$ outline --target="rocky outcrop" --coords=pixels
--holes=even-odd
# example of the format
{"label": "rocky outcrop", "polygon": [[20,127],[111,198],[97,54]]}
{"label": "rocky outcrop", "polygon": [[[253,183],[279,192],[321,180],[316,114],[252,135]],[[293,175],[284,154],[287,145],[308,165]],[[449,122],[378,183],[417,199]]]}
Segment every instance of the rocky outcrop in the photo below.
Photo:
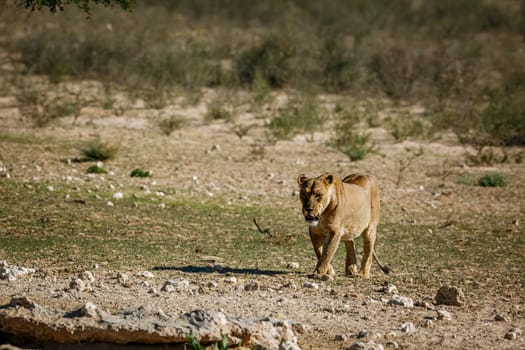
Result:
{"label": "rocky outcrop", "polygon": [[35,342],[70,344],[84,342],[97,342],[119,344],[135,343],[150,344],[185,343],[190,333],[203,344],[219,342],[223,335],[227,335],[230,345],[255,346],[262,349],[276,349],[282,347],[293,349],[299,349],[294,329],[297,325],[290,321],[282,321],[268,318],[262,319],[243,320],[227,316],[223,313],[205,310],[195,310],[179,316],[166,315],[160,308],[148,305],[138,307],[112,314],[98,308],[94,304],[89,302],[77,309],[69,312],[47,308],[37,304],[25,297],[13,297],[10,303],[0,307],[0,331],[19,335]]}

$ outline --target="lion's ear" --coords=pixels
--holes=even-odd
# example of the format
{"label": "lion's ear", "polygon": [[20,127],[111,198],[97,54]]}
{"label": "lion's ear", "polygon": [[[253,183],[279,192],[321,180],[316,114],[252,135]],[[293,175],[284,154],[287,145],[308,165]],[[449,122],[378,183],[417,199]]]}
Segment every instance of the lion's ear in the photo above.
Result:
{"label": "lion's ear", "polygon": [[302,174],[297,177],[297,183],[300,185],[302,185],[308,178],[303,174]]}
{"label": "lion's ear", "polygon": [[325,183],[331,184],[333,181],[334,180],[333,175],[329,174],[325,174],[327,175],[324,175],[324,180],[327,182]]}

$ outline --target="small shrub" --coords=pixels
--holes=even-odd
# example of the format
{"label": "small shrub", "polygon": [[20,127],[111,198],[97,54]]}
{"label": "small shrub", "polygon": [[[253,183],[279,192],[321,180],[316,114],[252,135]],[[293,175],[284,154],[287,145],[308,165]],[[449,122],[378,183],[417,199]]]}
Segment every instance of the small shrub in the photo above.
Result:
{"label": "small shrub", "polygon": [[412,86],[416,77],[415,66],[416,59],[410,54],[408,50],[397,47],[383,50],[372,57],[370,65],[371,71],[375,73],[378,79],[381,83],[384,91],[386,95],[394,99],[404,99],[409,97],[412,89]]}
{"label": "small shrub", "polygon": [[[190,334],[188,336],[186,345],[187,344],[190,348],[192,350],[206,350],[208,347],[201,345],[199,341],[195,339],[191,331],[190,330]],[[228,336],[223,334],[221,338],[221,341],[214,344],[212,349],[215,350],[227,350],[229,349],[228,340]]]}
{"label": "small shrub", "polygon": [[463,185],[472,186],[476,184],[477,182],[476,178],[475,177],[471,175],[466,174],[458,177],[456,180],[457,183]]}
{"label": "small shrub", "polygon": [[159,127],[163,134],[167,135],[168,136],[176,130],[180,129],[184,126],[185,122],[184,118],[183,118],[179,116],[174,116],[164,119],[159,122]]}
{"label": "small shrub", "polygon": [[376,146],[371,140],[371,135],[366,132],[358,130],[358,126],[367,116],[366,110],[361,110],[358,108],[353,108],[349,111],[343,111],[338,118],[340,119],[335,128],[335,137],[329,144],[329,145],[348,156],[351,161],[362,160],[367,154],[376,150]]}
{"label": "small shrub", "polygon": [[131,177],[151,177],[151,175],[150,171],[144,170],[139,168],[135,168],[137,169],[132,170],[130,174]]}
{"label": "small shrub", "polygon": [[224,120],[224,121],[228,122],[233,120],[233,113],[224,108],[221,103],[217,102],[214,102],[208,106],[208,110],[204,118],[208,121]]}
{"label": "small shrub", "polygon": [[113,159],[118,151],[118,147],[102,141],[98,138],[89,141],[79,148],[81,152],[84,157],[90,160],[98,160],[103,161]]}
{"label": "small shrub", "polygon": [[269,130],[267,137],[272,142],[291,139],[296,135],[302,133],[310,133],[309,140],[313,140],[313,133],[322,129],[326,119],[325,115],[321,110],[315,98],[298,98],[290,101],[287,106],[280,110],[278,115],[272,119],[267,126]]}
{"label": "small shrub", "polygon": [[392,118],[388,120],[386,126],[389,131],[394,138],[399,141],[405,140],[409,138],[418,138],[425,137],[429,135],[429,129],[423,122],[423,121],[417,118],[406,116],[399,116],[394,119]]}
{"label": "small shrub", "polygon": [[97,166],[99,165],[94,165],[92,166],[91,166],[85,171],[89,174],[106,174],[107,172],[104,168]]}
{"label": "small shrub", "polygon": [[240,81],[247,84],[252,85],[258,75],[260,75],[259,79],[264,79],[271,88],[281,88],[290,78],[291,73],[290,60],[295,54],[295,49],[286,35],[272,34],[264,38],[260,43],[255,45],[241,53],[236,62],[237,71]]}
{"label": "small shrub", "polygon": [[486,187],[502,187],[506,186],[508,182],[506,176],[500,173],[490,173],[492,174],[487,174],[479,178],[478,183],[479,186]]}

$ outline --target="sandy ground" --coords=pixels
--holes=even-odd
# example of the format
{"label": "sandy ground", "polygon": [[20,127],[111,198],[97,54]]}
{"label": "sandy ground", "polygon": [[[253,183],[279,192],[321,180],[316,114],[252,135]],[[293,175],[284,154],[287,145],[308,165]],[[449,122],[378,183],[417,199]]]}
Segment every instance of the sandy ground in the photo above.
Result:
{"label": "sandy ground", "polygon": [[[45,140],[37,145],[0,141],[0,157],[14,179],[32,182],[63,182],[65,177],[82,177],[77,169],[57,160],[56,141],[72,143],[96,136],[116,142],[121,146],[119,157],[108,165],[113,181],[125,187],[129,185],[128,165],[132,163],[154,170],[154,180],[158,185],[175,186],[186,196],[212,196],[227,202],[249,204],[265,201],[284,208],[295,208],[300,216],[298,200],[290,194],[297,190],[295,180],[298,174],[317,175],[328,170],[343,175],[357,171],[372,173],[377,177],[382,193],[382,215],[390,221],[446,222],[446,212],[452,220],[460,220],[464,213],[474,212],[480,215],[514,217],[523,223],[525,164],[500,164],[490,167],[470,167],[465,164],[462,146],[447,138],[434,142],[397,142],[382,128],[371,129],[380,151],[360,162],[350,162],[344,155],[326,147],[324,141],[330,137],[329,131],[316,132],[313,143],[301,136],[262,147],[264,136],[264,121],[248,111],[240,114],[237,124],[257,124],[242,138],[237,137],[224,121],[204,122],[205,105],[191,106],[177,105],[160,112],[143,108],[129,108],[121,115],[95,108],[85,108],[78,119],[62,118],[43,128],[30,128],[12,99],[3,97],[0,101],[0,123],[3,133]],[[413,299],[415,307],[387,305],[393,294],[382,289],[393,281],[374,266],[371,279],[366,281],[342,277],[334,281],[317,281],[302,273],[269,274],[263,272],[252,275],[231,273],[178,271],[151,271],[154,276],[148,278],[136,275],[137,271],[115,271],[95,266],[90,269],[96,278],[90,289],[80,292],[68,289],[71,278],[83,271],[69,271],[48,266],[30,266],[37,269],[36,273],[13,282],[0,281],[0,304],[6,304],[12,295],[23,294],[46,306],[70,310],[88,301],[112,312],[141,304],[155,305],[171,315],[199,308],[223,311],[232,316],[248,318],[272,317],[293,320],[307,325],[304,333],[298,335],[302,349],[345,349],[355,342],[374,342],[388,348],[413,349],[525,349],[525,335],[509,341],[503,337],[515,326],[525,332],[525,294],[523,290],[509,290],[504,294],[481,289],[466,295],[466,307],[434,305],[434,298],[442,280],[438,275],[434,285],[419,285],[409,275],[396,277],[397,294]],[[480,174],[489,171],[499,171],[512,177],[512,184],[503,190],[458,185],[455,178],[462,174]],[[164,116],[173,113],[187,116],[188,124],[168,137],[160,133],[157,124]],[[167,279],[189,280],[189,287],[169,294],[160,290]],[[421,148],[424,154],[414,158],[400,179],[399,165]],[[450,311],[451,320],[437,320],[437,310]],[[119,273],[125,273],[129,279],[124,283],[117,278]],[[317,283],[318,289],[306,287],[305,282]],[[406,322],[412,323],[415,327],[406,331]],[[517,225],[516,234],[524,234]]]}

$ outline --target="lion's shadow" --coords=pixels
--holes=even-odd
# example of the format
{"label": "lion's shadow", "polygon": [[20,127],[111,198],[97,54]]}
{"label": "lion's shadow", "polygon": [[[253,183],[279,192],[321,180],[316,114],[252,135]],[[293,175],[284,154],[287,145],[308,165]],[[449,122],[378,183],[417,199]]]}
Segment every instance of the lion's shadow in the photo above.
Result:
{"label": "lion's shadow", "polygon": [[162,271],[170,270],[171,271],[178,271],[186,273],[207,274],[211,273],[230,274],[264,275],[269,276],[282,275],[289,274],[289,271],[270,270],[266,270],[255,268],[237,268],[222,266],[202,266],[188,265],[186,266],[157,266],[153,267],[153,270]]}

